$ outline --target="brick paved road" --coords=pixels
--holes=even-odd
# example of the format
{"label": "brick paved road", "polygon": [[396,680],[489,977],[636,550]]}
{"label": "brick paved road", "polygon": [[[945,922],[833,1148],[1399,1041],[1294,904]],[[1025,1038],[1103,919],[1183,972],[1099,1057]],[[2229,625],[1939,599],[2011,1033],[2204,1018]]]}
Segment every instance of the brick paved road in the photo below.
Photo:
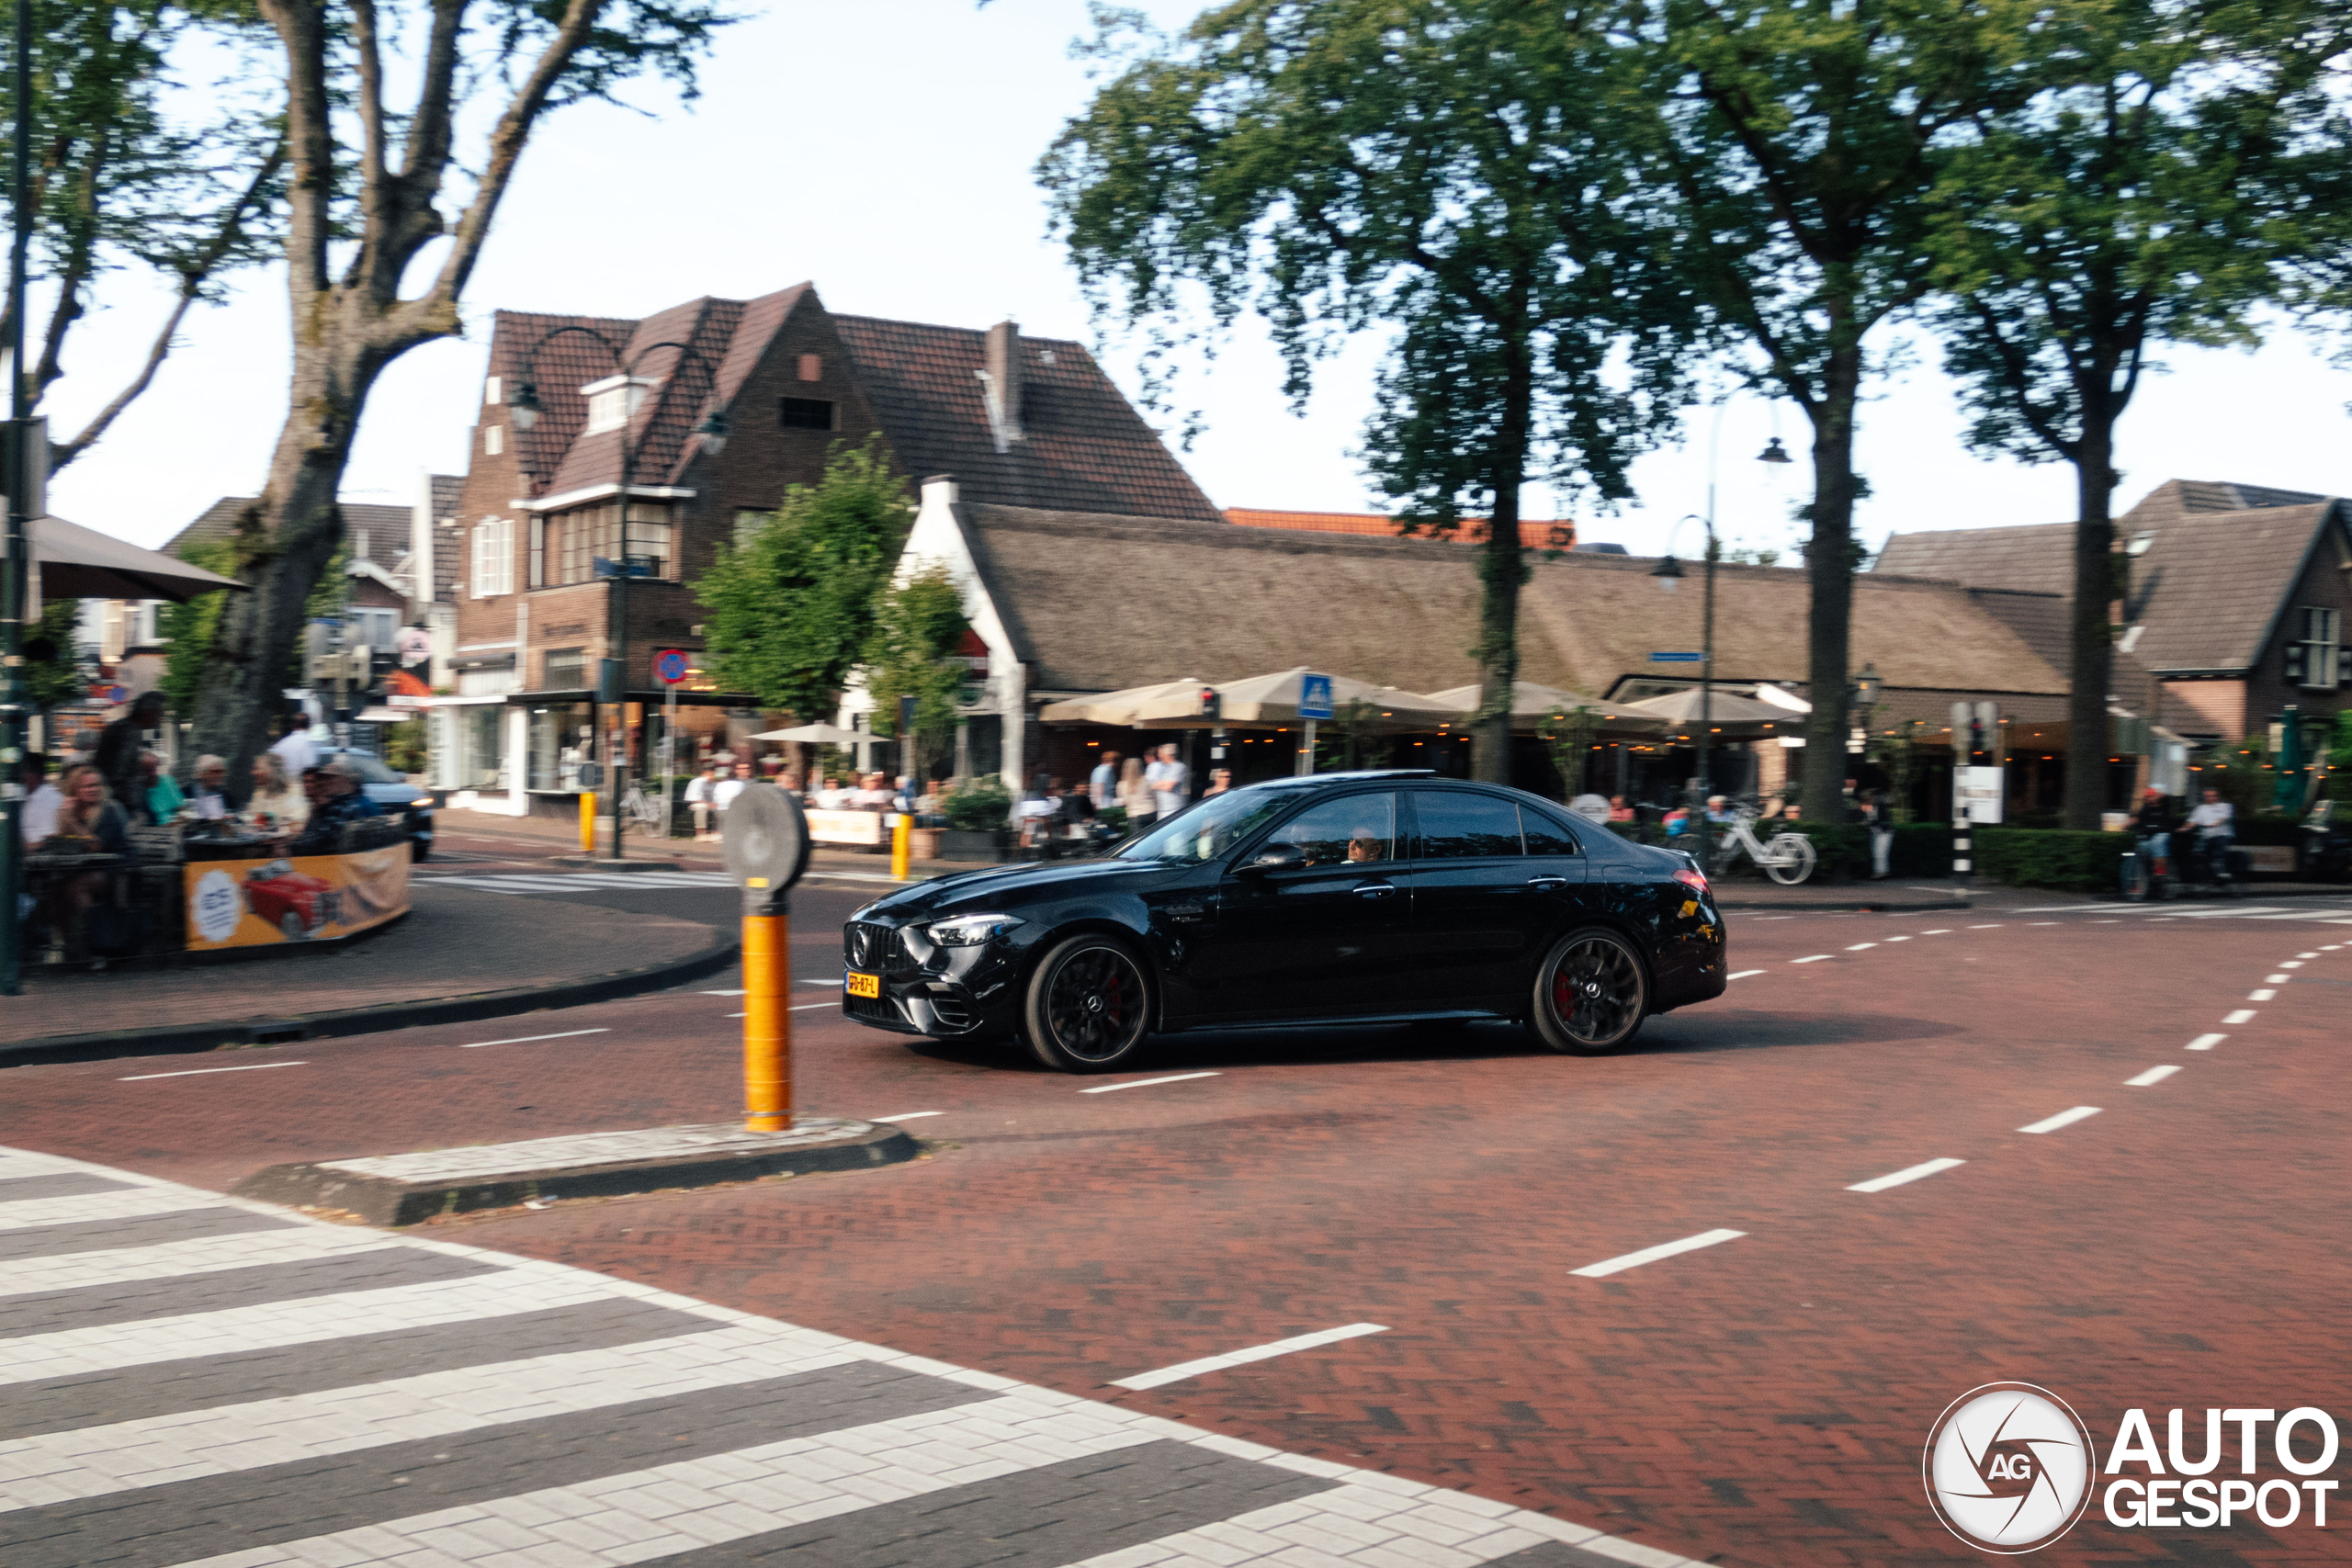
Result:
{"label": "brick paved road", "polygon": [[[1509,1030],[1330,1032],[1174,1040],[1114,1093],[987,1054],[918,1054],[812,1006],[800,1015],[803,1102],[820,1111],[901,1116],[937,1147],[908,1168],[469,1219],[431,1234],[631,1280],[1306,1455],[1397,1474],[1711,1562],[1901,1565],[1975,1560],[1936,1525],[1918,1494],[1919,1445],[1938,1410],[1974,1383],[2017,1378],[2060,1391],[2105,1441],[2126,1408],[2235,1406],[2352,1408],[2340,1317],[2352,1267],[2339,1210],[2352,1160],[2342,1115],[2352,912],[2336,903],[2122,912],[2011,898],[2012,908],[1909,917],[1750,917],[1733,922],[1737,982],[1724,1002],[1655,1021],[1637,1051],[1595,1062],[1543,1055]],[[47,1067],[9,1074],[0,1139],[220,1188],[264,1163],[723,1114],[734,1097],[731,998],[693,992],[520,1021],[250,1054],[304,1067],[148,1080],[190,1061]],[[2232,1563],[2343,1562],[2337,1535],[2310,1526],[2125,1532],[2092,1515],[2046,1562]],[[1363,1323],[1386,1329],[1146,1388],[1114,1386],[1152,1370]],[[1570,1272],[1716,1230],[1737,1237],[1597,1277]],[[800,922],[802,974],[829,971],[828,938],[812,910]],[[1874,1191],[1849,1189],[1941,1159],[1965,1162]]]}

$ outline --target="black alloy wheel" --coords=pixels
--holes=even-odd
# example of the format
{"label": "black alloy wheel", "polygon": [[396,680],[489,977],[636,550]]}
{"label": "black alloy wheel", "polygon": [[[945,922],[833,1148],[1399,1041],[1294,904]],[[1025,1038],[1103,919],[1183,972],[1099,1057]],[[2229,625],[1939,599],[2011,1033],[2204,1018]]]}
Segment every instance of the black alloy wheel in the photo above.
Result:
{"label": "black alloy wheel", "polygon": [[1614,932],[1598,927],[1570,933],[1555,945],[1538,973],[1531,1014],[1538,1035],[1549,1047],[1570,1055],[1600,1055],[1624,1045],[1638,1031],[1647,1010],[1648,976],[1630,942]]}
{"label": "black alloy wheel", "polygon": [[1025,1033],[1033,1053],[1046,1066],[1077,1074],[1112,1069],[1134,1055],[1147,1036],[1151,1011],[1149,984],[1143,960],[1114,937],[1089,933],[1067,939],[1046,953],[1030,979],[1024,1009]]}

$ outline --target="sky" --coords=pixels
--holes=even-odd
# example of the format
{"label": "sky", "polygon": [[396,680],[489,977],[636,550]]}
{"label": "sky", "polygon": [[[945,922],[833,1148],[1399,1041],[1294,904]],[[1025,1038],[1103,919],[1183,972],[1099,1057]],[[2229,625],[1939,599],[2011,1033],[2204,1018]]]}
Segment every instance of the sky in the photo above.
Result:
{"label": "sky", "polygon": [[[415,349],[385,373],[368,403],[345,486],[346,500],[407,504],[424,471],[463,472],[492,310],[501,308],[635,317],[702,295],[744,299],[808,279],[835,310],[980,328],[1010,315],[1028,335],[1096,340],[1072,270],[1048,235],[1035,163],[1092,86],[1068,46],[1089,29],[1084,0],[871,0],[842,6],[783,0],[724,32],[693,105],[650,83],[628,90],[633,107],[578,106],[546,122],[524,158],[464,303],[469,335]],[[221,495],[256,492],[285,412],[288,329],[282,273],[243,274],[232,301],[194,314],[153,389],[51,489],[52,512],[139,544],[159,544]],[[2169,478],[2231,480],[2338,494],[2352,489],[2346,442],[2352,373],[2329,362],[2336,344],[2282,325],[2258,351],[2175,351],[2166,375],[2147,379],[2121,430],[2122,505]],[[1290,411],[1262,324],[1245,320],[1214,357],[1185,365],[1177,400],[1207,423],[1183,460],[1216,505],[1351,512],[1379,509],[1355,452],[1383,344],[1370,333],[1324,366],[1303,416]],[[1732,543],[1784,547],[1801,533],[1789,514],[1808,494],[1805,421],[1794,408],[1744,392],[1722,406],[1693,409],[1681,444],[1642,458],[1633,472],[1638,500],[1612,515],[1531,491],[1524,515],[1576,517],[1586,538],[1690,555],[1712,484],[1719,529]],[[1951,389],[1925,343],[1873,388],[1860,416],[1858,461],[1872,485],[1857,526],[1873,548],[1892,531],[2059,521],[2074,514],[2071,469],[1970,456]],[[163,289],[116,274],[68,348],[67,372],[48,405],[55,425],[71,432],[129,379],[168,306]],[[1138,386],[1134,347],[1113,340],[1098,351],[1123,387]],[[1783,468],[1754,461],[1774,434],[1801,459]],[[1160,26],[1181,26],[1197,4],[1145,6]]]}

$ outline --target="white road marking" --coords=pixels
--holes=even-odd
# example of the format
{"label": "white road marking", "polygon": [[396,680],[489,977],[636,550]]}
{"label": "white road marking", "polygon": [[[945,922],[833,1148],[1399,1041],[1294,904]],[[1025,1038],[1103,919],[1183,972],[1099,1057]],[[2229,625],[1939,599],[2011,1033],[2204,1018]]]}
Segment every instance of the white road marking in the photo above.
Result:
{"label": "white road marking", "polygon": [[1320,1331],[1193,1360],[1114,1381],[1110,1385],[1144,1391],[1210,1372],[1369,1335],[1388,1331],[1385,1325],[1359,1323]]}
{"label": "white road marking", "polygon": [[2191,1051],[2209,1051],[2228,1038],[2224,1033],[2204,1033],[2188,1043],[2186,1048]]}
{"label": "white road marking", "polygon": [[2222,1021],[2231,1025],[2242,1025],[2251,1021],[2256,1015],[2255,1010],[2240,1009],[2233,1011],[2225,1015]]}
{"label": "white road marking", "polygon": [[745,995],[746,991],[742,988],[731,989],[708,989],[701,991],[700,994],[725,997],[736,997]]}
{"label": "white road marking", "polygon": [[1976,924],[1967,928],[1971,930],[1999,929],[2001,922],[1984,924]]}
{"label": "white road marking", "polygon": [[1737,980],[1742,978],[1750,977],[1766,973],[1762,968],[1744,971],[1735,972],[1727,976],[1727,980]]}
{"label": "white road marking", "polygon": [[2251,1001],[2265,1002],[2275,998],[2277,994],[2275,989],[2264,987],[2256,989],[2249,993],[2247,999]]}
{"label": "white road marking", "polygon": [[2101,1107],[2078,1106],[2018,1129],[2020,1134],[2046,1134],[2057,1131],[2099,1113]]}
{"label": "white road marking", "polygon": [[1923,931],[1917,934],[1923,936],[1930,936],[1939,934],[1951,934],[1952,928],[1939,928]]}
{"label": "white road marking", "polygon": [[2075,906],[2046,906],[2019,908],[2011,912],[2036,914],[2057,913],[2087,913],[2115,910],[2134,910],[2140,907],[2127,903],[2099,903]]}
{"label": "white road marking", "polygon": [[282,1061],[200,1069],[191,1069],[163,1073],[128,1076],[117,1081],[146,1081],[155,1079],[219,1073],[236,1072],[309,1065],[300,1061]]}
{"label": "white road marking", "polygon": [[797,1004],[787,1009],[788,1011],[811,1010],[820,1009],[834,1009],[840,1005],[830,1000],[826,1002],[811,1004]]}
{"label": "white road marking", "polygon": [[[2282,985],[2289,982],[2293,976],[2282,973],[2266,976],[2265,985]],[[2300,964],[2290,964],[2282,966],[2300,967]]]}
{"label": "white road marking", "polygon": [[842,978],[837,976],[829,978],[802,978],[797,983],[806,986],[826,987],[839,988],[844,984]]}
{"label": "white road marking", "polygon": [[1875,946],[1879,943],[1872,942],[1866,942],[1849,945],[1845,951],[1851,952],[1860,952]]}
{"label": "white road marking", "polygon": [[1221,1075],[1214,1071],[1198,1072],[1092,1087],[1077,1091],[1085,1094],[1095,1094],[1136,1088],[1174,1083]]}
{"label": "white road marking", "polygon": [[2324,947],[2318,951],[2324,952],[2332,952],[2338,951],[2342,944],[2333,944]]}
{"label": "white road marking", "polygon": [[2053,926],[2063,923],[2056,921],[2035,921],[2027,923],[2030,926],[2035,927]]}
{"label": "white road marking", "polygon": [[1849,1191],[1873,1193],[1901,1186],[1962,1165],[1966,1162],[1957,1158],[1939,1157],[1876,1178],[1849,1186],[1846,1190]]}
{"label": "white road marking", "polygon": [[1645,1264],[1741,1237],[1747,1233],[1728,1229],[1714,1229],[1676,1241],[1660,1245],[1570,1270],[1573,1277],[1600,1278]]}
{"label": "white road marking", "polygon": [[2181,1070],[2178,1064],[2167,1064],[2152,1067],[2126,1080],[2126,1087],[2149,1087],[2158,1083]]}
{"label": "white road marking", "polygon": [[946,1112],[933,1111],[899,1113],[871,1118],[874,1122],[893,1123],[909,1120],[940,1116]]}
{"label": "white road marking", "polygon": [[458,1048],[474,1048],[573,1037],[599,1032],[611,1032],[607,1026],[533,1036],[518,1037],[462,1044]]}
{"label": "white road marking", "polygon": [[1909,935],[1897,935],[1883,939],[1886,943],[1893,943],[1911,940]]}
{"label": "white road marking", "polygon": [[2316,953],[2299,954],[2298,959],[2287,961],[2280,961],[2278,967],[2282,969],[2290,969],[2302,967],[2304,961],[2317,957]]}
{"label": "white road marking", "polygon": [[1833,958],[1835,954],[1816,954],[1792,960],[1791,963],[1799,964],[1827,960]]}

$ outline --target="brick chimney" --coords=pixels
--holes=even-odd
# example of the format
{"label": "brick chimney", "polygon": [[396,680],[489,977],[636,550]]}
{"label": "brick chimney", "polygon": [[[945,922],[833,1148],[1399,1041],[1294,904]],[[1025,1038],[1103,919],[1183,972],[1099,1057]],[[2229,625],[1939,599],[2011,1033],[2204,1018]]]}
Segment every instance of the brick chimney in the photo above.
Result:
{"label": "brick chimney", "polygon": [[1001,454],[1023,439],[1021,419],[1023,405],[1022,352],[1018,326],[1009,318],[989,328],[986,337],[984,381],[991,426],[997,450]]}

